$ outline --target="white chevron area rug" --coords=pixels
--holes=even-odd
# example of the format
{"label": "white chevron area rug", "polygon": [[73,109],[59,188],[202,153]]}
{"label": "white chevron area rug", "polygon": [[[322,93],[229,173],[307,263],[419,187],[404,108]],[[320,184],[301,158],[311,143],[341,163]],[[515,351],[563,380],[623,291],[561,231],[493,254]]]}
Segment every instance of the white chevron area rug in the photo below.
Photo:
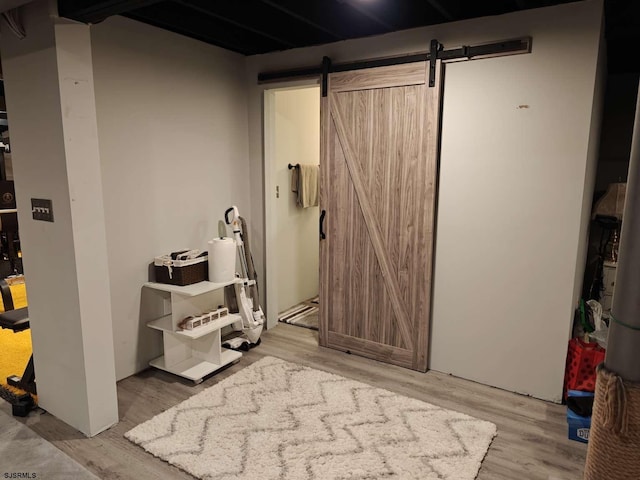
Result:
{"label": "white chevron area rug", "polygon": [[127,432],[124,436],[154,455],[201,479],[213,480],[238,479],[252,480],[407,479],[442,479],[471,480],[475,478],[496,431],[494,424],[339,376],[270,357],[266,357]]}

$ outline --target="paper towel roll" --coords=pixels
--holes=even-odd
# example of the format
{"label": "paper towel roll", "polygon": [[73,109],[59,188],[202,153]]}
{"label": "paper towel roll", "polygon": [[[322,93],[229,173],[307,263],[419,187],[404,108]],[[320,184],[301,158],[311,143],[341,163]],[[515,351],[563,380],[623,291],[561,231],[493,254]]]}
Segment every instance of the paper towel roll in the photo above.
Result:
{"label": "paper towel roll", "polygon": [[217,237],[208,242],[208,253],[209,281],[217,283],[229,282],[235,278],[236,250],[236,242],[231,238],[226,237],[222,238]]}

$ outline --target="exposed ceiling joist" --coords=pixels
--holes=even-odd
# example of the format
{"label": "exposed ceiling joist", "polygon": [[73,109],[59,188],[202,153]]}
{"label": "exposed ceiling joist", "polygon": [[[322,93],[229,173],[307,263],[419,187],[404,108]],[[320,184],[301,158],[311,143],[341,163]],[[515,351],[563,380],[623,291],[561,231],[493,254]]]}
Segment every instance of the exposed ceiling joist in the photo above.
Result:
{"label": "exposed ceiling joist", "polygon": [[205,35],[195,34],[185,31],[166,20],[148,16],[137,12],[133,13],[129,12],[125,16],[132,19],[169,31],[183,35],[214,45],[233,51],[240,51],[235,44],[229,43],[222,40]]}
{"label": "exposed ceiling joist", "polygon": [[286,8],[271,0],[259,0],[264,3],[286,14],[291,17],[303,22],[318,29],[331,36],[336,40],[341,40],[345,39],[345,37],[329,28],[312,21],[302,15],[296,13]]}
{"label": "exposed ceiling joist", "polygon": [[441,1],[437,0],[427,0],[427,3],[432,7],[446,19],[446,20],[451,21],[455,20],[454,16],[448,9],[443,6]]}
{"label": "exposed ceiling joist", "polygon": [[[267,32],[262,29],[255,28],[245,23],[240,22],[226,16],[216,13],[213,11],[197,4],[201,2],[190,0],[192,1],[178,0],[173,1],[187,8],[207,16],[221,20],[243,30],[249,31],[253,33],[264,37],[281,44],[283,48],[293,48],[297,45],[289,41],[280,37]],[[204,3],[209,3],[205,1]]]}
{"label": "exposed ceiling joist", "polygon": [[362,15],[363,15],[389,31],[397,30],[397,26],[391,24],[373,13],[365,7],[362,3],[357,0],[338,0],[338,3],[343,3],[355,10]]}
{"label": "exposed ceiling joist", "polygon": [[152,5],[159,2],[159,0],[103,0],[98,2],[90,0],[71,0],[73,1],[59,2],[59,15],[65,17],[85,23],[97,23],[102,21],[111,16],[122,14],[135,9]]}

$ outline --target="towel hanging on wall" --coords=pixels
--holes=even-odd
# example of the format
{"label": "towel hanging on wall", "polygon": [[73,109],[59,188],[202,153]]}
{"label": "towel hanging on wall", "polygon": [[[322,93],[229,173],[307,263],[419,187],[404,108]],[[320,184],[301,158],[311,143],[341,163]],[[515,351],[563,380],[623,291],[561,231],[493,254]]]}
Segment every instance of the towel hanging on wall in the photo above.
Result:
{"label": "towel hanging on wall", "polygon": [[296,204],[300,207],[305,208],[318,206],[318,199],[319,193],[318,189],[319,175],[319,167],[316,165],[308,165],[300,164],[293,168],[291,184],[291,191],[296,194]]}

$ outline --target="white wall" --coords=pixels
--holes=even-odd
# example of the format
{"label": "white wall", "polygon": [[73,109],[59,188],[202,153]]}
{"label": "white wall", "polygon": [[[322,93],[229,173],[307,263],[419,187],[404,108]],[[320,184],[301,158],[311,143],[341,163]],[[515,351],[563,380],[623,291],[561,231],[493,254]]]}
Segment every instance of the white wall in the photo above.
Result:
{"label": "white wall", "polygon": [[206,242],[217,233],[217,224],[228,207],[235,204],[251,225],[253,215],[249,210],[250,193],[247,140],[247,113],[244,58],[240,55],[121,17],[114,17],[92,27],[94,70],[112,299],[113,322],[117,377],[121,379],[146,367],[148,360],[160,354],[161,342],[159,333],[144,326],[153,312],[148,298],[141,298],[141,285],[148,280],[147,267],[155,256],[181,248],[206,248]]}
{"label": "white wall", "polygon": [[[319,279],[319,248],[318,231],[319,207],[300,208],[296,205],[295,196],[291,191],[291,179],[292,171],[288,169],[288,164],[319,164],[320,144],[320,94],[319,87],[310,87],[305,89],[280,90],[275,92],[274,152],[272,170],[275,185],[279,187],[280,195],[275,201],[277,213],[276,226],[276,242],[277,260],[271,264],[271,268],[277,268],[277,311],[281,312],[288,308],[317,295]],[[266,195],[275,195],[275,189],[273,185]]]}
{"label": "white wall", "polygon": [[[324,54],[339,62],[428,50],[429,39],[436,38],[448,48],[528,35],[533,37],[533,52],[528,55],[479,60],[447,65],[434,293],[431,368],[546,399],[560,399],[566,346],[571,324],[580,245],[584,242],[583,215],[588,152],[602,10],[602,2],[595,0],[423,28],[380,36],[252,57],[248,59],[250,159],[252,191],[258,191],[262,182],[262,91],[270,86],[256,84],[258,72],[318,64]],[[262,218],[263,197],[253,195],[251,201],[253,218]],[[263,225],[255,223],[254,239],[263,241]],[[264,265],[263,251],[253,249],[258,265]]]}
{"label": "white wall", "polygon": [[[534,32],[534,51],[533,55],[448,66],[446,76],[436,253],[431,368],[548,400],[560,401],[561,396],[566,346],[577,293],[581,285],[586,237],[583,215],[589,216],[596,156],[588,160],[596,71],[600,18],[596,13],[572,16],[573,29],[562,35],[547,36]],[[461,142],[460,132],[469,132]],[[571,48],[557,48],[572,42]]]}

